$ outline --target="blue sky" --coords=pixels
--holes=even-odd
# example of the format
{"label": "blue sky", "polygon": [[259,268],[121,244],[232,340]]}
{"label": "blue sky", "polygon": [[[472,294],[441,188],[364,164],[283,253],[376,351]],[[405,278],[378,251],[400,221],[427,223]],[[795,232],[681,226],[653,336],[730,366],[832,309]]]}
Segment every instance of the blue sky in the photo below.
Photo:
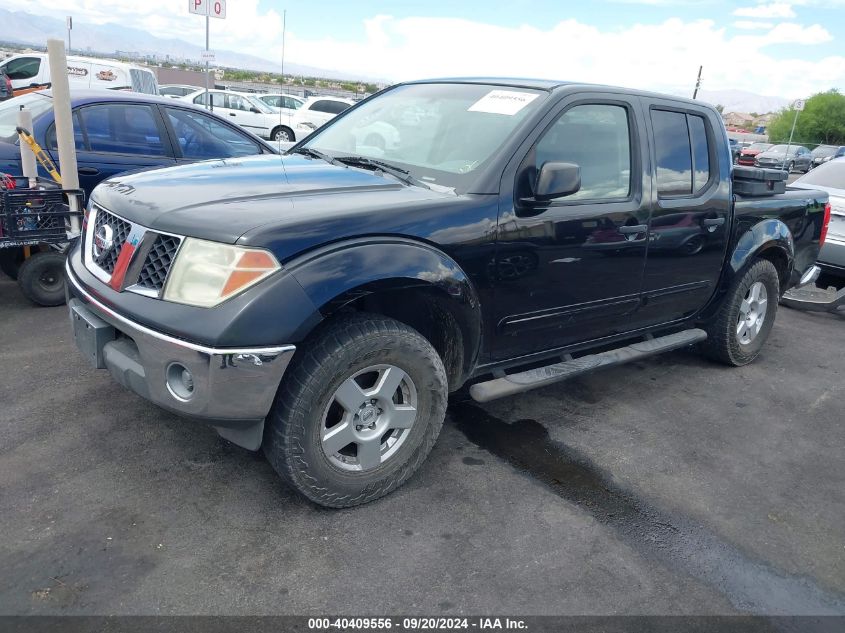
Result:
{"label": "blue sky", "polygon": [[[821,24],[835,39],[827,45],[814,46],[791,44],[781,44],[768,47],[775,59],[799,56],[808,60],[817,60],[836,52],[845,53],[845,1],[791,2],[759,3],[752,0],[745,2],[723,2],[715,0],[588,0],[581,2],[567,2],[544,0],[515,0],[508,2],[493,2],[481,0],[414,0],[395,2],[372,0],[339,1],[335,0],[309,1],[259,0],[260,11],[288,11],[288,27],[303,38],[320,38],[329,33],[344,33],[349,39],[362,40],[365,36],[364,19],[381,14],[387,14],[399,19],[413,17],[451,17],[503,26],[528,25],[543,29],[563,20],[571,19],[598,27],[602,31],[621,31],[636,23],[647,24],[659,23],[672,16],[683,20],[710,19],[732,36],[748,33],[749,29],[735,27],[734,23],[752,21],[762,24],[788,21],[803,24]],[[788,5],[796,17],[779,19],[749,17],[733,15],[734,11],[774,4]]]}
{"label": "blue sky", "polygon": [[[741,90],[793,99],[836,87],[845,93],[845,0],[746,0],[741,2],[680,0],[590,0],[574,2],[539,0],[484,1],[480,0],[411,0],[400,2],[369,0],[228,0],[227,20],[212,20],[212,47],[247,53],[273,60],[281,59],[282,11],[287,9],[286,60],[388,81],[437,76],[474,75],[510,75],[589,81],[671,92],[688,91],[700,64],[704,65],[703,88],[710,90]],[[147,29],[153,35],[202,42],[203,22],[188,14],[188,0],[38,0],[3,0],[7,8],[62,15],[72,12],[76,20],[123,23]]]}

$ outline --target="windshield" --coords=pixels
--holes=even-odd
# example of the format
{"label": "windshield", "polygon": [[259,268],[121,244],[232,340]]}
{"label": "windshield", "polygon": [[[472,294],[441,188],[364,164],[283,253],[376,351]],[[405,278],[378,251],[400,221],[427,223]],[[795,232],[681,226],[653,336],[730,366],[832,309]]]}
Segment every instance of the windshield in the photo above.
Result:
{"label": "windshield", "polygon": [[748,149],[753,150],[765,151],[771,147],[771,145],[766,143],[755,143],[751,145],[750,145]]}
{"label": "windshield", "polygon": [[777,145],[773,146],[766,151],[773,152],[785,153],[788,146],[790,149],[790,153],[794,153],[796,151],[797,147],[794,145],[789,146],[785,144]]}
{"label": "windshield", "polygon": [[244,95],[250,103],[252,105],[257,108],[260,112],[265,113],[274,113],[274,110],[269,106],[258,98],[253,96],[248,96]]}
{"label": "windshield", "polygon": [[795,184],[818,186],[845,190],[845,160],[837,160],[824,163],[806,174],[797,180]]}
{"label": "windshield", "polygon": [[505,142],[520,123],[539,106],[545,93],[537,90],[466,84],[411,84],[397,87],[354,108],[330,125],[314,133],[304,145],[334,157],[358,156],[383,161],[408,170],[413,177],[426,182],[453,188],[469,185],[486,162]]}
{"label": "windshield", "polygon": [[17,127],[17,113],[23,108],[31,112],[34,120],[46,112],[52,109],[52,99],[46,96],[35,93],[28,93],[0,103],[0,140],[7,142],[15,142],[17,138],[16,125]]}

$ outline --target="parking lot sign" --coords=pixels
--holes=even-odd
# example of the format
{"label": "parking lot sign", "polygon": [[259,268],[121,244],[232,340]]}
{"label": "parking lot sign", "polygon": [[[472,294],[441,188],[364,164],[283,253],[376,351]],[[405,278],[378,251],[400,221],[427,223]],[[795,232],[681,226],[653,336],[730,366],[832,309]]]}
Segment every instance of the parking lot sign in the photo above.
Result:
{"label": "parking lot sign", "polygon": [[803,111],[805,104],[805,100],[801,99],[795,101],[793,105],[795,110],[798,111]]}
{"label": "parking lot sign", "polygon": [[226,0],[189,0],[189,12],[195,14],[207,16],[221,19],[225,19],[226,15]]}

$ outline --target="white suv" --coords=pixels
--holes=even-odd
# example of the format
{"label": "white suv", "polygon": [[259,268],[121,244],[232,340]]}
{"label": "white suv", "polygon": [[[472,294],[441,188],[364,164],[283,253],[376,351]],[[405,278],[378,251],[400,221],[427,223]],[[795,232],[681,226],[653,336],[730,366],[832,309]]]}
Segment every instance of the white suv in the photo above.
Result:
{"label": "white suv", "polygon": [[297,109],[291,120],[294,137],[291,141],[299,141],[306,137],[315,130],[354,104],[353,100],[337,97],[309,97],[301,107]]}

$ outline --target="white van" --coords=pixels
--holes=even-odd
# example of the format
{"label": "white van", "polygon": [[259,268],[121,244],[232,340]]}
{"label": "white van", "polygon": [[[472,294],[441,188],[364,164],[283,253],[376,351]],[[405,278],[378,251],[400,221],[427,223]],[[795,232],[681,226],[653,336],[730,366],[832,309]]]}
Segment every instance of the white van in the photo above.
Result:
{"label": "white van", "polygon": [[[67,65],[70,88],[99,88],[127,90],[148,94],[158,95],[158,85],[154,74],[147,68],[110,60],[84,57],[67,56]],[[48,57],[46,53],[16,54],[0,63],[0,74],[4,73],[10,77],[15,96],[36,90],[50,87],[51,83]]]}

